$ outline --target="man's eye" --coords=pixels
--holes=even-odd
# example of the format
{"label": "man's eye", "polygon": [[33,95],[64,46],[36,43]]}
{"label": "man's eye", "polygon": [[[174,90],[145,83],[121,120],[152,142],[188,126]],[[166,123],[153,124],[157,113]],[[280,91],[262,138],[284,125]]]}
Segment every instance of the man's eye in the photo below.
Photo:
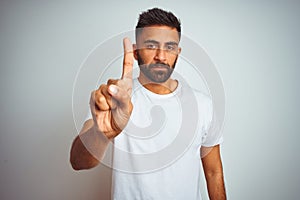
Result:
{"label": "man's eye", "polygon": [[149,49],[156,49],[158,47],[154,44],[148,44],[145,46]]}
{"label": "man's eye", "polygon": [[172,51],[176,49],[175,45],[167,45],[167,49],[168,51]]}

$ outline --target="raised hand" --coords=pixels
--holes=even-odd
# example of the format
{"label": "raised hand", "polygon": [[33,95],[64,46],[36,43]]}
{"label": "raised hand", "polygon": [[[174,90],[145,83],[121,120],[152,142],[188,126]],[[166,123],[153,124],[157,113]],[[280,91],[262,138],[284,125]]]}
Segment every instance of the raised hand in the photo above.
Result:
{"label": "raised hand", "polygon": [[90,100],[90,107],[93,118],[94,124],[94,128],[98,131],[102,133],[109,139],[116,137],[125,127],[130,117],[133,107],[131,100],[132,86],[132,75],[134,58],[133,53],[133,48],[131,43],[128,38],[124,38],[123,43],[124,50],[123,67],[122,75],[121,79],[109,79],[106,84],[102,84],[98,89],[92,92]]}

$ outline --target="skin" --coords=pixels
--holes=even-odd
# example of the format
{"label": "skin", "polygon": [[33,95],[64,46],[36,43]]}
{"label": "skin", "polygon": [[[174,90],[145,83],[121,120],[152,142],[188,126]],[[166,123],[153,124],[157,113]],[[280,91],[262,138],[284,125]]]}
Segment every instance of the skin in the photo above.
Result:
{"label": "skin", "polygon": [[[112,139],[118,136],[126,125],[130,117],[133,107],[131,102],[132,82],[132,71],[134,59],[139,62],[140,67],[148,67],[148,73],[159,79],[168,73],[168,69],[164,67],[167,66],[174,68],[177,58],[181,51],[178,45],[180,40],[176,29],[166,26],[153,26],[143,29],[142,33],[137,37],[137,44],[132,45],[127,37],[123,42],[124,49],[123,70],[121,78],[116,80],[108,79],[107,84],[103,84],[96,90],[92,92],[90,100],[90,108],[94,119],[86,121],[80,133],[75,139],[72,145],[70,159],[72,166],[75,170],[88,169],[97,166],[102,158],[109,143]],[[217,145],[212,147],[201,147],[201,155],[202,163],[206,179],[209,196],[211,200],[225,200],[226,198],[223,175],[222,163],[220,153],[220,147]],[[162,82],[156,82],[141,69],[138,79],[141,84],[147,89],[158,94],[168,94],[174,91],[177,87],[178,83],[176,80],[169,78]],[[175,50],[167,45],[171,43],[177,47]]]}
{"label": "skin", "polygon": [[133,107],[131,100],[132,83],[133,53],[132,45],[128,38],[123,39],[124,52],[123,65],[123,70],[121,78],[117,80],[109,79],[106,84],[103,84],[96,90],[91,93],[90,102],[90,107],[93,119],[91,120],[87,120],[79,134],[73,142],[70,154],[70,161],[74,170],[89,169],[98,165],[104,154],[110,140],[111,140],[119,134],[126,125],[130,117]]}

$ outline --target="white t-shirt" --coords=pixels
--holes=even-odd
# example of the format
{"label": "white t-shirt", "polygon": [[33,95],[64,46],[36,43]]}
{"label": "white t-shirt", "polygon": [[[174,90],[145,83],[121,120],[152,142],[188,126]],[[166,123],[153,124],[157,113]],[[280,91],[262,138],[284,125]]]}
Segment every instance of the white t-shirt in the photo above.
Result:
{"label": "white t-shirt", "polygon": [[133,87],[132,102],[134,107],[130,120],[128,124],[121,134],[116,137],[112,146],[113,155],[111,159],[113,169],[112,199],[117,200],[180,200],[184,199],[193,200],[197,200],[201,199],[200,192],[200,172],[201,167],[200,146],[213,146],[222,142],[222,137],[218,134],[208,133],[211,127],[213,110],[211,98],[197,91],[193,90],[185,83],[179,81],[176,90],[170,94],[160,95],[153,93],[142,86],[136,78],[133,83]]}

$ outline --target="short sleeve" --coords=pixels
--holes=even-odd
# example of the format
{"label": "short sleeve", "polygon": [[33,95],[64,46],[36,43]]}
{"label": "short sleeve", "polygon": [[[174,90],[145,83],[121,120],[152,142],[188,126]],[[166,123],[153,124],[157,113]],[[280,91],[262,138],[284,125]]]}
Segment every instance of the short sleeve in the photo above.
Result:
{"label": "short sleeve", "polygon": [[222,143],[223,142],[222,125],[215,112],[214,111],[213,107],[212,100],[210,99],[207,105],[206,114],[208,115],[204,118],[206,118],[204,125],[204,131],[202,137],[202,146],[209,147],[211,147]]}

